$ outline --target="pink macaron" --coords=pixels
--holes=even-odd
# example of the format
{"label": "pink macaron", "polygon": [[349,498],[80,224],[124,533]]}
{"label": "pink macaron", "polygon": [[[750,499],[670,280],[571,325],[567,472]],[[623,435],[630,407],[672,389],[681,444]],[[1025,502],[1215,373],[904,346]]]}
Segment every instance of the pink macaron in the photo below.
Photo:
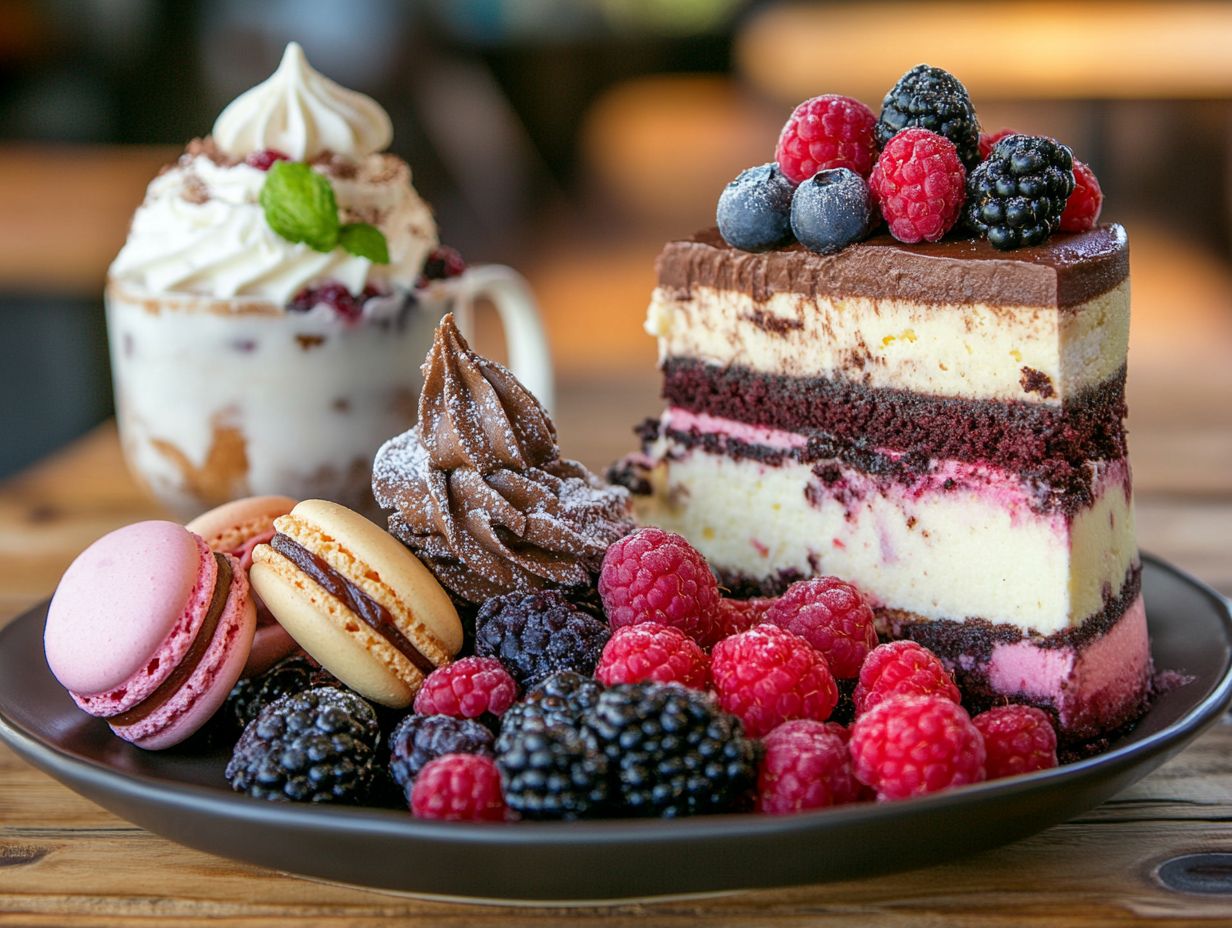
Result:
{"label": "pink macaron", "polygon": [[[288,513],[296,504],[296,500],[283,496],[257,496],[232,501],[205,512],[186,525],[189,530],[201,536],[212,550],[230,554],[239,559],[242,569],[247,573],[252,563],[252,552],[256,545],[270,541],[275,533],[273,520]],[[257,611],[257,629],[247,663],[242,674],[243,678],[258,675],[283,658],[297,651],[299,647],[254,592],[253,596]]]}
{"label": "pink macaron", "polygon": [[106,719],[116,734],[142,748],[158,750],[180,743],[201,728],[225,701],[245,665],[254,636],[256,615],[245,572],[236,557],[211,551],[203,539],[172,521],[144,521],[116,530],[94,542],[68,567],[49,606],[44,639],[48,667],[84,711]]}

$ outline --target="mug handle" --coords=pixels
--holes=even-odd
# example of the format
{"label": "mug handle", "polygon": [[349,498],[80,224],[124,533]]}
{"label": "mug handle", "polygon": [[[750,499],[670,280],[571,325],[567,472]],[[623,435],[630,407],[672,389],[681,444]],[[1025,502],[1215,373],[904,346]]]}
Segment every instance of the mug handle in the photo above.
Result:
{"label": "mug handle", "polygon": [[511,268],[501,265],[482,265],[469,268],[454,281],[455,297],[454,311],[464,335],[469,339],[473,333],[473,307],[476,300],[482,298],[490,300],[496,309],[503,327],[511,371],[538,399],[551,415],[554,409],[554,381],[549,345],[536,302],[525,279]]}

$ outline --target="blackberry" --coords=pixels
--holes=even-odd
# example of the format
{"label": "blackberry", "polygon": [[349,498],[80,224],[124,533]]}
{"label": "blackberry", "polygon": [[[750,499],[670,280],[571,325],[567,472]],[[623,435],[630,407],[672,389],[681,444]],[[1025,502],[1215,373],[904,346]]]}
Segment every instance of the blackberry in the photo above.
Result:
{"label": "blackberry", "polygon": [[754,252],[766,250],[790,241],[792,232],[790,219],[794,186],[782,173],[775,161],[743,171],[725,187],[719,198],[716,213],[716,221],[721,235],[728,244],[736,248]]}
{"label": "blackberry", "polygon": [[864,238],[871,227],[874,213],[868,185],[861,176],[846,168],[836,168],[817,172],[813,177],[801,183],[795,192],[791,205],[791,228],[799,242],[812,251],[825,254],[836,253],[848,245]]}
{"label": "blackberry", "polygon": [[618,800],[625,815],[673,817],[750,808],[757,779],[760,748],[756,741],[746,737],[739,719],[721,711],[710,695],[675,685],[633,684],[611,687],[601,695],[595,708],[586,714],[584,723],[608,758],[614,781],[614,800]]}
{"label": "blackberry", "polygon": [[881,113],[874,130],[878,145],[882,147],[901,129],[917,126],[941,135],[953,142],[964,165],[969,171],[980,162],[978,121],[966,88],[955,76],[942,69],[920,64],[903,75],[884,98]]}
{"label": "blackberry", "polygon": [[596,583],[592,582],[583,586],[570,588],[565,594],[571,603],[587,614],[603,617],[605,614],[603,610],[602,601],[597,589]]}
{"label": "blackberry", "polygon": [[488,728],[473,719],[460,719],[442,715],[413,715],[406,716],[397,726],[389,738],[389,773],[409,798],[414,779],[426,764],[439,756],[452,753],[477,754],[493,756],[494,736]]}
{"label": "blackberry", "polygon": [[258,676],[241,680],[232,688],[225,705],[225,715],[234,722],[237,730],[242,731],[265,707],[283,696],[304,691],[315,686],[341,686],[333,676],[306,657],[297,655],[283,659]]}
{"label": "blackberry", "polygon": [[257,798],[278,801],[325,802],[356,802],[364,799],[374,778],[374,758],[379,732],[376,717],[371,705],[355,694],[330,687],[318,687],[286,696],[265,707],[243,731],[224,773],[233,789]]}
{"label": "blackberry", "polygon": [[576,727],[585,712],[595,705],[604,688],[597,680],[571,671],[560,671],[546,678],[526,693],[522,706],[535,707],[533,711],[551,723],[561,723]]}
{"label": "blackberry", "polygon": [[476,619],[475,651],[478,655],[498,658],[522,688],[529,688],[556,671],[569,670],[584,674],[592,673],[610,633],[607,624],[582,610],[557,591],[542,591],[531,593],[511,593],[491,599],[480,609]]}
{"label": "blackberry", "polygon": [[997,249],[1004,250],[1040,244],[1059,229],[1061,217],[1074,186],[1073,159],[1069,148],[1049,138],[1013,134],[997,142],[989,156],[967,177],[967,200],[965,211],[967,224]]}
{"label": "blackberry", "polygon": [[496,763],[501,772],[507,806],[524,819],[573,819],[602,815],[606,809],[609,789],[607,758],[597,747],[593,736],[586,730],[547,721],[534,704],[521,703],[506,712],[496,747]]}
{"label": "blackberry", "polygon": [[536,726],[560,726],[581,732],[583,716],[596,705],[603,686],[593,679],[566,670],[550,676],[542,683],[528,692],[525,699],[511,707],[501,718],[501,728],[496,741],[496,752],[508,749],[520,735],[521,730]]}

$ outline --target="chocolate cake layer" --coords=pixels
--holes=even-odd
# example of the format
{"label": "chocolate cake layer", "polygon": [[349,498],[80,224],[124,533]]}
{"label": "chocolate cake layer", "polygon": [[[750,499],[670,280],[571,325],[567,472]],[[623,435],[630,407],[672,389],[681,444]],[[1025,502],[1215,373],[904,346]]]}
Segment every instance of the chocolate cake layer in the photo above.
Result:
{"label": "chocolate cake layer", "polygon": [[762,301],[775,292],[892,298],[931,304],[985,303],[994,305],[1072,307],[1111,289],[1128,277],[1128,243],[1123,227],[1112,223],[1088,232],[1056,234],[1043,244],[1006,253],[995,249],[983,240],[964,239],[906,245],[884,234],[850,246],[833,255],[818,255],[797,244],[763,253],[744,252],[727,245],[713,228],[688,239],[669,243],[657,262],[659,285],[687,290],[695,285],[748,293]]}
{"label": "chocolate cake layer", "polygon": [[847,381],[765,374],[738,367],[725,368],[691,359],[670,358],[663,364],[663,395],[672,406],[750,424],[854,443],[866,449],[882,449],[966,461],[986,462],[1016,472],[1065,469],[1073,462],[1122,458],[1125,454],[1125,367],[1103,384],[1058,407],[1015,401],[985,401],[929,396],[901,390],[870,388]]}

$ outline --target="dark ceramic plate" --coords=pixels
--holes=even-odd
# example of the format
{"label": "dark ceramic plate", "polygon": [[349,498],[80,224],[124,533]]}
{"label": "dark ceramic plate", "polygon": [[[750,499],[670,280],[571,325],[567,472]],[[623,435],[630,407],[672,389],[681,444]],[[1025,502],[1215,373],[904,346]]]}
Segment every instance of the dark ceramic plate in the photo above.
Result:
{"label": "dark ceramic plate", "polygon": [[609,900],[738,890],[869,876],[932,864],[1012,842],[1094,807],[1171,758],[1232,702],[1232,619],[1226,599],[1157,559],[1146,558],[1143,581],[1156,668],[1181,671],[1193,679],[1158,698],[1136,728],[1101,755],[1056,769],[893,804],[867,804],[780,818],[745,815],[714,816],[672,821],[642,820],[492,825],[423,822],[395,811],[293,806],[251,800],[229,792],[222,776],[226,753],[201,749],[146,753],[114,738],[104,724],[81,713],[52,678],[42,656],[43,605],[0,629],[0,736],[27,760],[112,812],[170,839],[216,854],[313,878],[423,895],[504,900]]}

